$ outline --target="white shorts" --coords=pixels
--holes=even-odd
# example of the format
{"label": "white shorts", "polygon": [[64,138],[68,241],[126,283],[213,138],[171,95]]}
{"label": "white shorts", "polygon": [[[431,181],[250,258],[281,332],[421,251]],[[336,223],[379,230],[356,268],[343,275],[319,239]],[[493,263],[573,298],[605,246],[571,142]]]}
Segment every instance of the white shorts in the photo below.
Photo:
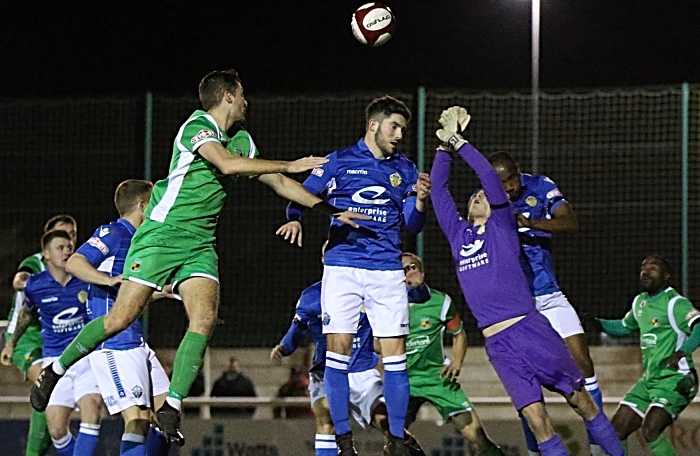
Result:
{"label": "white shorts", "polygon": [[151,407],[151,396],[157,396],[167,392],[169,388],[169,380],[155,354],[146,344],[145,346],[124,350],[98,350],[92,353],[88,357],[101,394],[110,414],[114,415],[132,406]]}
{"label": "white shorts", "polygon": [[[74,365],[70,367],[57,383],[51,395],[47,406],[62,406],[70,408],[74,408],[81,397],[90,394],[101,394],[96,380],[90,367],[90,363],[87,358],[83,358]],[[43,369],[59,357],[44,357],[42,364]]]}
{"label": "white shorts", "polygon": [[[371,415],[374,409],[379,403],[384,402],[383,391],[383,384],[380,373],[375,369],[372,369],[357,373],[349,373],[348,376],[350,389],[349,406],[349,410],[354,419],[365,429],[372,421]],[[310,376],[309,387],[310,399],[312,407],[317,400],[327,397],[323,376],[318,374],[312,373]]]}
{"label": "white shorts", "polygon": [[323,334],[334,333],[352,334],[356,333],[363,304],[375,337],[396,337],[409,333],[408,301],[404,271],[378,271],[355,268],[334,266],[324,266],[321,295],[323,330]]}
{"label": "white shorts", "polygon": [[564,294],[560,291],[554,293],[535,297],[537,310],[547,318],[552,326],[557,332],[564,339],[577,334],[583,334],[584,331],[579,318],[576,312]]}

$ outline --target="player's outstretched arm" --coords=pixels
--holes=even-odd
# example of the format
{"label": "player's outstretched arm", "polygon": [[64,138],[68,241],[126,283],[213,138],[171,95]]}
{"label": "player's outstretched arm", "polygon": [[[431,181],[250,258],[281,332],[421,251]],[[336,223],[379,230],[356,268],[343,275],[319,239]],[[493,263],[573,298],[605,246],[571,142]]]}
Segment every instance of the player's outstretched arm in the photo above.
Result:
{"label": "player's outstretched arm", "polygon": [[223,173],[227,175],[250,176],[279,173],[298,173],[313,169],[322,165],[328,161],[325,157],[305,157],[292,162],[284,161],[257,159],[252,159],[245,157],[231,155],[219,142],[212,141],[202,145],[197,151],[201,156],[213,164]]}
{"label": "player's outstretched arm", "polygon": [[308,191],[298,182],[280,174],[266,174],[259,176],[259,180],[274,190],[279,196],[316,210],[333,217],[342,223],[358,228],[360,226],[353,220],[368,220],[372,218],[366,215],[347,211],[343,211],[334,207]]}
{"label": "player's outstretched arm", "polygon": [[120,284],[122,280],[122,276],[121,275],[113,277],[98,270],[90,263],[86,257],[79,253],[74,253],[68,260],[66,264],[66,271],[81,280],[88,283],[112,287]]}
{"label": "player's outstretched arm", "polygon": [[15,328],[10,339],[7,343],[0,356],[0,360],[3,365],[10,366],[12,365],[12,357],[17,343],[24,334],[29,326],[35,314],[35,309],[28,307],[25,302],[21,308]]}
{"label": "player's outstretched arm", "polygon": [[519,226],[538,230],[545,231],[555,234],[568,233],[572,233],[578,231],[579,227],[579,223],[578,218],[569,204],[565,202],[558,205],[551,214],[552,218],[539,220],[522,217],[518,217]]}

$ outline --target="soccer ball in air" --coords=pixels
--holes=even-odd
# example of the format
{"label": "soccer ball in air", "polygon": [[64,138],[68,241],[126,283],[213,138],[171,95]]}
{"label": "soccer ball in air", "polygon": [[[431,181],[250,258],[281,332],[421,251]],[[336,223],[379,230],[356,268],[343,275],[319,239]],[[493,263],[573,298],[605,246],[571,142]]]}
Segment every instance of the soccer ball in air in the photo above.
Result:
{"label": "soccer ball in air", "polygon": [[394,31],[395,25],[395,18],[393,13],[390,8],[380,3],[368,3],[359,7],[353,14],[351,22],[352,31],[356,39],[363,44],[374,47],[383,45],[390,39]]}

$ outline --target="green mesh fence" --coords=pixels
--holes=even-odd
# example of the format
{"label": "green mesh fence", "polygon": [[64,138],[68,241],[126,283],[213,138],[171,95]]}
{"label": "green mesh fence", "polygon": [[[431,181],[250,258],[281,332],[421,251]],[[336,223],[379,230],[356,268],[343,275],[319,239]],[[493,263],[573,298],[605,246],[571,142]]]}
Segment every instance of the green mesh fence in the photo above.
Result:
{"label": "green mesh fence", "polygon": [[[638,290],[637,275],[641,258],[652,252],[664,254],[673,262],[679,287],[683,262],[682,228],[684,99],[680,86],[655,90],[600,91],[541,95],[537,171],[555,180],[582,220],[578,234],[554,237],[554,256],[560,284],[578,310],[609,317],[621,316]],[[79,242],[83,242],[96,226],[116,217],[111,196],[118,181],[144,175],[145,96],[115,99],[41,100],[0,101],[0,120],[5,128],[0,147],[5,158],[0,185],[0,228],[4,247],[0,253],[0,271],[4,280],[0,292],[0,311],[6,312],[11,296],[10,281],[19,260],[37,251],[43,221],[54,213],[69,212],[79,220]],[[269,346],[277,342],[286,330],[300,291],[321,278],[320,247],[328,221],[314,213],[306,214],[303,249],[288,245],[273,233],[284,221],[285,202],[256,180],[239,179],[222,215],[218,235],[222,289],[219,324],[212,342],[214,346]],[[353,143],[364,134],[364,107],[381,92],[293,97],[251,97],[247,124],[264,158],[291,159],[310,154],[321,155]],[[437,144],[434,133],[441,110],[456,103],[466,106],[473,116],[467,137],[481,152],[509,151],[528,173],[533,162],[531,102],[529,94],[497,94],[427,91],[425,161],[429,171]],[[700,298],[700,290],[693,280],[700,271],[700,245],[694,235],[700,227],[700,194],[697,177],[700,173],[700,91],[690,91],[686,107],[689,192],[687,205],[689,241],[687,249],[689,296]],[[152,120],[152,180],[166,178],[174,139],[180,125],[197,106],[197,99],[154,97]],[[447,243],[431,215],[423,238],[428,283],[453,296],[467,324],[471,344],[482,341],[457,285]],[[154,346],[176,346],[185,330],[186,317],[180,302],[161,301],[150,308],[150,343]],[[461,209],[478,181],[465,165],[456,160],[451,185]],[[415,116],[401,149],[412,159],[417,160],[416,124],[418,101],[414,93],[389,92],[408,103]],[[405,249],[415,250],[415,239],[406,238]]]}

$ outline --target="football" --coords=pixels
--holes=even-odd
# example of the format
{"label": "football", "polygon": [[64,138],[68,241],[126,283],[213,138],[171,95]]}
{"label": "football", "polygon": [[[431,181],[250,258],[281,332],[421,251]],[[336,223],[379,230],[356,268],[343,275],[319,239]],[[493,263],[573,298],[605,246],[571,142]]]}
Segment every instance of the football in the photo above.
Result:
{"label": "football", "polygon": [[392,37],[395,27],[395,18],[393,13],[390,8],[380,3],[368,3],[359,7],[353,14],[351,22],[352,31],[356,39],[362,44],[375,47],[383,45]]}

